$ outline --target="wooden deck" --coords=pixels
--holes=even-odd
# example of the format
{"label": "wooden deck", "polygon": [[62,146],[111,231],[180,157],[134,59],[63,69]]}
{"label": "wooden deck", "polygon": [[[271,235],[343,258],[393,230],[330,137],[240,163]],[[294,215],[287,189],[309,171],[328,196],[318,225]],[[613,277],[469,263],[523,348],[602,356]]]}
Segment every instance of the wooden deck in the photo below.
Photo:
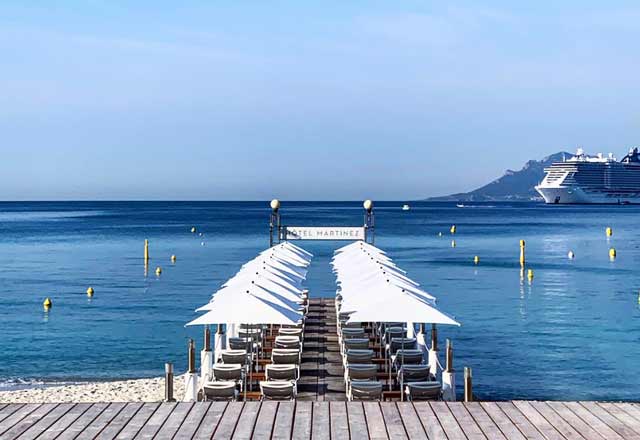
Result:
{"label": "wooden deck", "polygon": [[337,336],[335,307],[333,299],[310,299],[309,308],[306,320],[302,362],[300,367],[301,375],[298,385],[298,400],[323,401],[346,400],[344,378],[344,373]]}
{"label": "wooden deck", "polygon": [[467,403],[423,402],[322,402],[299,401],[295,402],[209,402],[187,403],[0,404],[0,436],[1,440],[20,439],[227,439],[437,439],[535,439],[560,440],[579,439],[592,440],[640,439],[640,405],[627,403],[568,402],[531,402],[527,401]]}

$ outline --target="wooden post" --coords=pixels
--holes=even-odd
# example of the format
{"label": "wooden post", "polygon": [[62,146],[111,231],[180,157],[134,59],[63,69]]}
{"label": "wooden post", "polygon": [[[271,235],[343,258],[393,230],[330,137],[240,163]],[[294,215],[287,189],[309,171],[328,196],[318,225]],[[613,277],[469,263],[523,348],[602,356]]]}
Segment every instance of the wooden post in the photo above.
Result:
{"label": "wooden post", "polygon": [[148,263],[149,259],[149,243],[148,239],[145,239],[144,246],[144,258],[145,264]]}
{"label": "wooden post", "polygon": [[211,337],[210,330],[208,326],[205,326],[204,333],[204,351],[208,351],[207,352],[211,351]]}
{"label": "wooden post", "polygon": [[188,352],[188,373],[195,373],[196,371],[195,358],[195,343],[193,339],[189,339]]}
{"label": "wooden post", "polygon": [[434,351],[438,351],[437,336],[437,332],[436,325],[434,324],[432,324],[431,341],[431,349]]}
{"label": "wooden post", "polygon": [[464,367],[464,402],[473,402],[472,383],[472,370],[468,367]]}
{"label": "wooden post", "polygon": [[165,397],[164,402],[174,402],[175,400],[173,396],[173,383],[174,379],[173,364],[171,363],[165,363]]}
{"label": "wooden post", "polygon": [[446,341],[446,366],[445,371],[448,372],[453,372],[453,347],[451,342],[448,338]]}

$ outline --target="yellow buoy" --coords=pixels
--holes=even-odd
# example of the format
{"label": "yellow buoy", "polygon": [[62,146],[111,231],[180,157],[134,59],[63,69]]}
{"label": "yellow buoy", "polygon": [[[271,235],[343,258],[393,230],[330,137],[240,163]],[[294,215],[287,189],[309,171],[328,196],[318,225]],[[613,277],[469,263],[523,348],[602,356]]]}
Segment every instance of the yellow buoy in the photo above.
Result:
{"label": "yellow buoy", "polygon": [[171,261],[175,263],[177,259],[176,256],[177,255],[172,255],[171,257]]}
{"label": "yellow buoy", "polygon": [[156,275],[160,275],[162,272],[162,268],[159,266],[157,266],[155,271]]}
{"label": "yellow buoy", "polygon": [[479,256],[474,256],[474,260],[473,260],[476,265],[478,264],[480,259],[479,260]]}
{"label": "yellow buoy", "polygon": [[451,247],[454,248],[456,247],[456,243],[455,240],[452,240],[451,243]]}
{"label": "yellow buoy", "polygon": [[87,296],[92,297],[94,293],[94,289],[91,287],[89,287],[86,292],[87,294]]}
{"label": "yellow buoy", "polygon": [[525,263],[525,240],[520,240],[519,244],[520,246],[520,264],[523,266]]}
{"label": "yellow buoy", "polygon": [[615,248],[610,248],[609,253],[610,260],[611,259],[615,259],[617,255]]}
{"label": "yellow buoy", "polygon": [[574,259],[575,257],[575,255],[573,251],[569,251],[568,254],[568,258],[570,259]]}
{"label": "yellow buoy", "polygon": [[442,232],[439,232],[438,235],[440,237],[442,237],[443,233],[442,235]]}
{"label": "yellow buoy", "polygon": [[608,237],[612,236],[612,229],[611,227],[607,227],[606,230],[606,236]]}
{"label": "yellow buoy", "polygon": [[46,311],[47,310],[52,307],[52,302],[50,298],[48,297],[44,299],[43,306]]}
{"label": "yellow buoy", "polygon": [[457,233],[456,232],[456,225],[452,225],[450,229],[450,233],[453,234]]}
{"label": "yellow buoy", "polygon": [[144,246],[144,257],[145,265],[147,261],[148,263],[149,257],[149,243],[148,239],[145,239]]}
{"label": "yellow buoy", "polygon": [[196,233],[196,228],[194,227],[192,227],[191,230],[192,233]]}
{"label": "yellow buoy", "polygon": [[534,275],[534,274],[532,269],[528,269],[527,276],[529,280],[533,279]]}

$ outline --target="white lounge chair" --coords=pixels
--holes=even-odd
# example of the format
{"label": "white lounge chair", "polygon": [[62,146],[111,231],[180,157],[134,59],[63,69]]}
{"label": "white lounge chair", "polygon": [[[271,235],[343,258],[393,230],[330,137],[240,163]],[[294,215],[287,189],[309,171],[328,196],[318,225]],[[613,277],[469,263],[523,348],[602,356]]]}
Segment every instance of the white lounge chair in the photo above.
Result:
{"label": "white lounge chair", "polygon": [[208,401],[211,400],[236,400],[238,394],[235,381],[217,381],[215,382],[208,382],[204,384],[203,388],[203,392],[204,400]]}
{"label": "white lounge chair", "polygon": [[268,381],[260,381],[261,395],[261,400],[295,400],[295,386],[292,382]]}

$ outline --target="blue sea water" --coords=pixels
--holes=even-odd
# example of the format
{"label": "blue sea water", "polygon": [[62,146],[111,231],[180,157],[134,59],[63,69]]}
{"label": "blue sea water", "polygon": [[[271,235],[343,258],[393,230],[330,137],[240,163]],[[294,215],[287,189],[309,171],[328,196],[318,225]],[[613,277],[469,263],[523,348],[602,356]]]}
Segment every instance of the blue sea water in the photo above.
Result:
{"label": "blue sea water", "polygon": [[[640,318],[638,265],[640,256],[637,222],[640,206],[547,206],[540,204],[478,204],[458,209],[453,203],[414,203],[410,212],[400,211],[401,203],[376,203],[376,245],[386,250],[407,273],[438,298],[439,306],[464,324],[459,328],[440,327],[441,347],[447,337],[453,341],[459,385],[463,366],[473,367],[474,392],[484,399],[608,399],[636,400],[640,392]],[[263,202],[44,202],[0,204],[0,390],[24,384],[161,376],[165,362],[173,361],[177,372],[186,370],[186,343],[191,336],[201,345],[201,329],[185,328],[183,324],[198,315],[193,310],[209,300],[210,295],[246,261],[268,246],[268,204]],[[282,206],[283,223],[291,225],[361,225],[363,220],[360,202],[286,202]],[[312,296],[333,296],[335,287],[329,264],[336,242],[304,242],[300,244],[316,255],[307,278]],[[527,267],[534,270],[534,280],[521,279],[518,240],[526,239]],[[144,273],[143,239],[150,239],[151,258],[149,275]],[[41,303],[48,296],[54,305],[46,314]],[[608,256],[609,247],[615,247],[619,256],[612,262]],[[91,300],[85,292],[90,285],[96,290]],[[613,237],[605,237],[606,226],[613,227]],[[458,225],[454,238],[449,233],[450,225]],[[159,278],[153,273],[156,266],[164,268]],[[576,253],[574,261],[567,258],[569,249]],[[474,254],[480,256],[480,265],[473,265]],[[189,232],[194,225],[203,236]],[[175,265],[170,262],[171,254],[178,256]]]}

